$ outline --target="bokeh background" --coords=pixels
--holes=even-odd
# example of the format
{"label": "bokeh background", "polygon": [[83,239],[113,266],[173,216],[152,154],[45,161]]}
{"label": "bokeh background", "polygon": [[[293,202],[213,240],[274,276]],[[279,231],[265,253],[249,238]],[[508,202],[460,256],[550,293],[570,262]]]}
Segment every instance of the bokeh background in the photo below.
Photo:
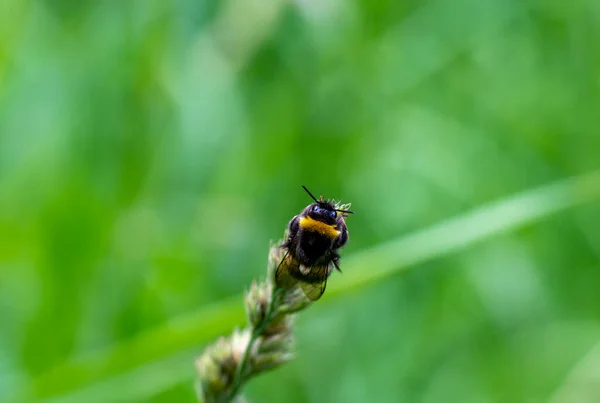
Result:
{"label": "bokeh background", "polygon": [[600,402],[600,162],[600,3],[595,0],[324,0],[136,1],[2,0],[0,8],[0,400],[63,402],[195,402],[193,360],[211,340],[245,323],[241,294],[253,279],[264,276],[269,241],[280,238],[289,219],[311,201],[299,186],[304,183],[315,193],[352,203],[357,214],[348,219],[351,241],[343,252],[344,274],[334,274],[323,298],[297,318],[297,360],[248,384],[245,395],[256,402]]}

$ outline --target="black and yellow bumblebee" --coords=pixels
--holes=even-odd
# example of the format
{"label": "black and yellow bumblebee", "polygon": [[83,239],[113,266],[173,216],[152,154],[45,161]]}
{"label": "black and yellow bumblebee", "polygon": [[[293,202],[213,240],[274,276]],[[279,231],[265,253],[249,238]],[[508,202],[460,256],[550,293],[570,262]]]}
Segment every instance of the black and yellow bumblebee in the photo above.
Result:
{"label": "black and yellow bumblebee", "polygon": [[354,212],[346,209],[349,205],[340,205],[330,200],[324,200],[322,196],[318,199],[303,185],[304,189],[314,201],[299,214],[292,218],[288,226],[288,234],[281,247],[285,249],[285,254],[277,269],[275,278],[278,285],[287,289],[299,283],[305,295],[312,301],[319,299],[325,290],[328,277],[332,272],[334,267],[341,272],[339,263],[340,257],[338,250],[348,242],[348,231],[345,221],[346,217]]}

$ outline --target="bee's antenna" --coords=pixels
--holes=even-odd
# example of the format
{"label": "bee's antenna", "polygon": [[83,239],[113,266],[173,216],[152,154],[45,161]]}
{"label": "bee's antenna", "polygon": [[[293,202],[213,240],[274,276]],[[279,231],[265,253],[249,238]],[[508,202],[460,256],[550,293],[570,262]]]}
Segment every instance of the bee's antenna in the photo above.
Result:
{"label": "bee's antenna", "polygon": [[312,193],[303,185],[302,186],[304,189],[311,197],[316,203],[321,203],[320,201],[316,199]]}
{"label": "bee's antenna", "polygon": [[348,210],[343,210],[339,209],[341,210],[336,209],[335,211],[345,213],[352,214],[356,214],[352,211]]}

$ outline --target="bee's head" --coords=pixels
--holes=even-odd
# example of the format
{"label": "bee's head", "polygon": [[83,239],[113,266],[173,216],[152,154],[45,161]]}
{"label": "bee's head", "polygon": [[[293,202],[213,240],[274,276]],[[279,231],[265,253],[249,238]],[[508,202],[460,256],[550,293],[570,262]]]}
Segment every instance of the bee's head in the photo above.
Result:
{"label": "bee's head", "polygon": [[304,211],[305,214],[316,220],[332,225],[336,223],[338,218],[345,214],[353,214],[353,212],[348,210],[342,210],[336,209],[336,206],[330,201],[324,200],[322,196],[317,200],[310,191],[303,185],[304,190],[308,193],[315,202],[309,205]]}
{"label": "bee's head", "polygon": [[327,202],[317,202],[311,204],[305,209],[305,213],[312,218],[319,221],[332,225],[336,223],[338,214],[334,207],[331,203]]}

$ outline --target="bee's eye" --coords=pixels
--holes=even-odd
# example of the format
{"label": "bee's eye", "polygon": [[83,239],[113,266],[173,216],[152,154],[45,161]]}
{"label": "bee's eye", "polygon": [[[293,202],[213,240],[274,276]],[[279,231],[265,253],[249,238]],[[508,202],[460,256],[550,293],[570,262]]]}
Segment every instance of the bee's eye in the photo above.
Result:
{"label": "bee's eye", "polygon": [[315,205],[313,208],[313,210],[315,213],[319,213],[321,209],[320,208],[318,205]]}
{"label": "bee's eye", "polygon": [[330,210],[332,211],[329,211],[329,215],[331,218],[335,218],[336,216],[336,212],[334,210]]}

